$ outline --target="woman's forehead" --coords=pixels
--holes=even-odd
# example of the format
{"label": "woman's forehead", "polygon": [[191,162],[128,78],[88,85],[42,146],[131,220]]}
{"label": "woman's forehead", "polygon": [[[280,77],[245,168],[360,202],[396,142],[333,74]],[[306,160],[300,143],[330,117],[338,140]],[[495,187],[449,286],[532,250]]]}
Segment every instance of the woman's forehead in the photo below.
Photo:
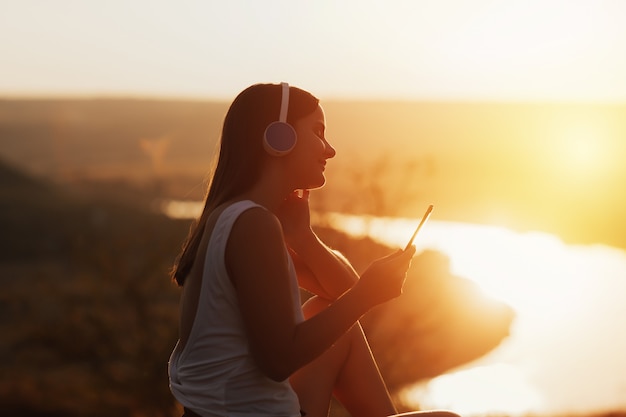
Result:
{"label": "woman's forehead", "polygon": [[324,126],[326,124],[324,111],[319,104],[318,107],[311,113],[303,117],[296,121],[297,124],[318,125],[320,124]]}
{"label": "woman's forehead", "polygon": [[320,123],[325,124],[325,114],[323,109],[321,105],[318,105],[315,111],[310,115],[312,120]]}

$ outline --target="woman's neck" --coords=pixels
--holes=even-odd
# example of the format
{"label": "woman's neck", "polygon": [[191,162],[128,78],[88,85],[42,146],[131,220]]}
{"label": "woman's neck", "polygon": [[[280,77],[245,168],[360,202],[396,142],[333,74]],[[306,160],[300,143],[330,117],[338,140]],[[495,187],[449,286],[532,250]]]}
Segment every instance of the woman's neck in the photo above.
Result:
{"label": "woman's neck", "polygon": [[240,199],[247,199],[263,206],[269,210],[275,212],[291,192],[293,190],[286,186],[284,181],[280,181],[276,182],[272,181],[265,181],[261,180],[255,184],[252,188],[239,196]]}

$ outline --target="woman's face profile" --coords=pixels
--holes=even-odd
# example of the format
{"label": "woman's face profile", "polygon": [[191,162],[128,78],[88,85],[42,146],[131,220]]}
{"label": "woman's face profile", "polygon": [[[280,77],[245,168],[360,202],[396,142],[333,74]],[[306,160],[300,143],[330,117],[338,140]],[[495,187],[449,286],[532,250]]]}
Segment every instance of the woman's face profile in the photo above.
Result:
{"label": "woman's face profile", "polygon": [[290,156],[294,163],[292,165],[295,177],[303,183],[297,188],[309,189],[318,188],[324,185],[325,181],[324,172],[327,160],[335,156],[336,152],[334,148],[330,145],[325,136],[326,130],[326,121],[324,112],[321,106],[318,106],[314,112],[296,121],[294,125],[297,135],[297,142],[295,148]]}

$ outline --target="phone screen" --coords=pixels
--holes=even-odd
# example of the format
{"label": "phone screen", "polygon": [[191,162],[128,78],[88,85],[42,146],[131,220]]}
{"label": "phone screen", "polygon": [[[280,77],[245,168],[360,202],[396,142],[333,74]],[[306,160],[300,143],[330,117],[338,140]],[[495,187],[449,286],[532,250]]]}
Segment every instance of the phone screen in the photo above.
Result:
{"label": "phone screen", "polygon": [[404,250],[407,250],[412,244],[419,230],[429,217],[433,209],[433,204],[429,205],[420,222],[414,232],[406,246]]}

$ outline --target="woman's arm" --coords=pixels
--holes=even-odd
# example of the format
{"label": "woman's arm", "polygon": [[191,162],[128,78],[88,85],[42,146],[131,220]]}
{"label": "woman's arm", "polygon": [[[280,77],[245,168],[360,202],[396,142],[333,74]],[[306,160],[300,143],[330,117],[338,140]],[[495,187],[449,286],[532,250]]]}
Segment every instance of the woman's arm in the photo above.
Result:
{"label": "woman's arm", "polygon": [[298,252],[296,252],[290,247],[290,252],[298,273],[298,279],[301,287],[312,293],[330,301],[335,300],[354,285],[359,278],[357,273],[347,259],[339,252],[332,249],[327,246],[312,232],[311,242]]}
{"label": "woman's arm", "polygon": [[299,282],[301,287],[323,298],[330,300],[335,300],[355,284],[358,279],[358,275],[349,262],[341,253],[333,250],[323,243],[312,230],[310,224],[310,215],[308,201],[309,191],[305,190],[300,198],[295,192],[287,198],[278,214],[282,224],[285,238],[297,270]]}
{"label": "woman's arm", "polygon": [[226,250],[226,263],[237,292],[243,320],[246,327],[252,354],[261,370],[273,380],[284,380],[297,370],[320,355],[345,333],[363,314],[376,305],[400,295],[405,276],[415,250],[399,251],[375,262],[364,273],[359,281],[322,312],[298,324],[294,312],[294,303],[290,289],[287,254],[280,223],[276,217],[262,209],[250,209],[242,214],[233,227]]}

